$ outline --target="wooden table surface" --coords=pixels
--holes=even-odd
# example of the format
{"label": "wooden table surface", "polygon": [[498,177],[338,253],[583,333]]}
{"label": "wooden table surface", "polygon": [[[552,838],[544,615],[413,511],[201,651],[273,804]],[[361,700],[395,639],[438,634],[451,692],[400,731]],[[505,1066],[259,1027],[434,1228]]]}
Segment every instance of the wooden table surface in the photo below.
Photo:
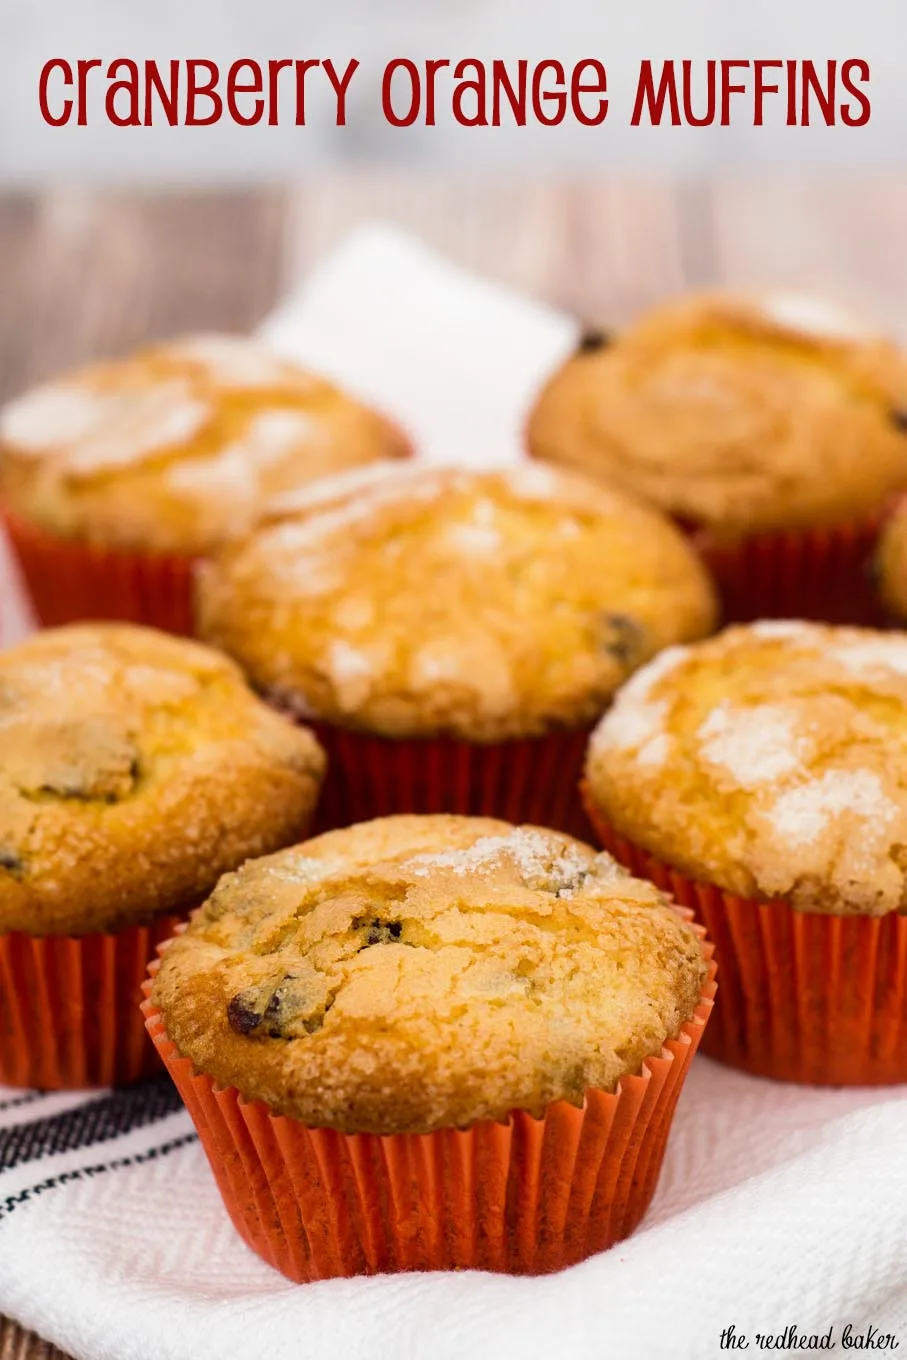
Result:
{"label": "wooden table surface", "polygon": [[[256,324],[286,288],[328,253],[333,243],[355,224],[378,217],[412,230],[461,262],[593,321],[617,326],[668,291],[721,284],[819,291],[907,336],[907,176],[806,184],[795,178],[683,183],[603,181],[562,183],[421,176],[372,170],[322,176],[297,189],[177,195],[59,191],[36,197],[0,197],[0,400],[65,367],[187,329],[246,329]],[[0,1360],[66,1360],[56,1349],[0,1318]]]}

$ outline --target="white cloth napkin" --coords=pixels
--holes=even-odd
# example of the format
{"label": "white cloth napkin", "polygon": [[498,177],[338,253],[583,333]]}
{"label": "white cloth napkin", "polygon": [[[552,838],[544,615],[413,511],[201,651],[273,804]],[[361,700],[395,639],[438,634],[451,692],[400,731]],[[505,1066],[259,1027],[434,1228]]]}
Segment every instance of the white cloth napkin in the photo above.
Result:
{"label": "white cloth napkin", "polygon": [[[255,1257],[232,1231],[190,1122],[163,1078],[129,1092],[45,1096],[0,1090],[0,1309],[59,1344],[79,1360],[712,1360],[722,1354],[721,1332],[732,1326],[760,1354],[757,1336],[778,1336],[786,1328],[824,1336],[831,1327],[833,1352],[843,1355],[846,1327],[851,1337],[891,1334],[907,1348],[907,1090],[814,1091],[751,1079],[697,1057],[678,1110],[656,1201],[637,1235],[569,1272],[541,1279],[515,1279],[474,1273],[385,1277],[293,1287]],[[462,273],[386,229],[365,231],[346,243],[294,300],[276,314],[264,331],[285,352],[329,371],[382,404],[422,442],[429,458],[477,461],[517,458],[524,409],[545,372],[570,347],[576,334],[569,320]],[[0,587],[7,634],[25,625],[7,587]],[[790,1346],[791,1331],[773,1354],[803,1354]]]}
{"label": "white cloth napkin", "polygon": [[412,437],[424,461],[484,466],[516,461],[523,456],[522,424],[539,386],[576,343],[577,323],[560,313],[475,276],[395,230],[375,225],[356,232],[261,328],[260,335],[280,353],[322,371],[395,416]]}

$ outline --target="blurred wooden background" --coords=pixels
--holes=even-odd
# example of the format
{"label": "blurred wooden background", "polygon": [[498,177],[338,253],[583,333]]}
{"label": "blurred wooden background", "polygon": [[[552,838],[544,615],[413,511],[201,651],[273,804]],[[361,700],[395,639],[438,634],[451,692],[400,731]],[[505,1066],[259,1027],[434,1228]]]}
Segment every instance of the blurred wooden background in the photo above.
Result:
{"label": "blurred wooden background", "polygon": [[[100,194],[66,189],[36,197],[0,197],[0,400],[66,367],[191,328],[247,329],[255,325],[293,282],[320,261],[348,228],[379,217],[413,231],[461,262],[593,321],[618,326],[667,292],[717,285],[785,287],[824,293],[907,338],[907,175],[810,184],[800,179],[757,178],[685,183],[603,181],[553,183],[363,171],[323,176],[295,190],[183,194]],[[61,1360],[61,1353],[0,1318],[0,1360]]]}
{"label": "blurred wooden background", "polygon": [[665,292],[720,283],[817,289],[907,334],[907,176],[812,185],[793,179],[687,183],[512,183],[371,171],[323,177],[295,191],[153,195],[62,191],[38,197],[0,197],[0,398],[65,367],[189,327],[247,328],[259,321],[283,290],[328,253],[333,243],[352,226],[375,216],[399,224],[468,265],[586,317],[619,325]]}

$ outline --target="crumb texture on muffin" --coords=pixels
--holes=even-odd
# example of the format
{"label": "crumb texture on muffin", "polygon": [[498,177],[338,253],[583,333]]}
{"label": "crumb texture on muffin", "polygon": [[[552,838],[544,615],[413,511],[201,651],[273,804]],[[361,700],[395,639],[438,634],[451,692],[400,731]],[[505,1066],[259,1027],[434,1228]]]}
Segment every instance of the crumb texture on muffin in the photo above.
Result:
{"label": "crumb texture on muffin", "polygon": [[529,447],[537,457],[594,474],[645,497],[680,519],[724,533],[754,532],[844,521],[879,510],[890,495],[907,485],[907,355],[819,300],[780,294],[756,298],[716,295],[686,297],[654,309],[605,348],[579,352],[554,375],[541,394],[528,424]]}
{"label": "crumb texture on muffin", "polygon": [[209,893],[221,874],[251,856],[269,853],[304,833],[323,775],[324,755],[310,733],[289,723],[252,695],[235,665],[209,648],[145,629],[121,625],[79,625],[43,632],[0,654],[0,932],[24,931],[34,935],[88,934],[145,922],[160,912],[188,910]]}
{"label": "crumb texture on muffin", "polygon": [[586,1087],[612,1089],[623,1074],[633,1073],[693,1016],[706,970],[697,936],[654,886],[631,878],[610,857],[555,832],[478,818],[400,816],[359,824],[249,864],[224,878],[186,931],[167,947],[152,992],[170,1038],[199,1071],[310,1125],[384,1133],[427,1131],[503,1117],[517,1107],[539,1113],[554,1099],[581,1103]]}
{"label": "crumb texture on muffin", "polygon": [[715,606],[711,583],[685,540],[663,517],[621,494],[553,469],[531,464],[497,472],[396,466],[364,469],[273,505],[273,518],[248,540],[206,566],[198,582],[201,632],[240,661],[255,685],[314,717],[391,736],[451,734],[478,741],[527,736],[595,720],[622,679],[667,643],[702,636],[713,627]]}
{"label": "crumb texture on muffin", "polygon": [[0,491],[10,510],[62,536],[123,549],[201,554],[250,530],[263,504],[272,496],[329,472],[407,453],[404,439],[386,421],[329,383],[272,354],[254,342],[228,335],[192,335],[146,349],[128,358],[95,365],[29,391],[0,412]]}
{"label": "crumb texture on muffin", "polygon": [[620,833],[692,877],[748,898],[783,898],[804,911],[882,915],[907,909],[907,634],[781,621],[732,628],[703,644],[669,649],[630,680],[591,737],[586,782],[593,802]]}

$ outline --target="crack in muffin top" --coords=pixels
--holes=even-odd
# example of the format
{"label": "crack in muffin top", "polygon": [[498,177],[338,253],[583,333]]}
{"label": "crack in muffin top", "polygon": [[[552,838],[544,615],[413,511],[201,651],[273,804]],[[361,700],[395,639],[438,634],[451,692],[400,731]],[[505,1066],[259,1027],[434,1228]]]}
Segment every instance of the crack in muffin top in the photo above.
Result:
{"label": "crack in muffin top", "polygon": [[540,459],[570,466],[642,495],[679,519],[724,534],[833,523],[880,510],[891,494],[907,485],[907,357],[892,343],[820,300],[781,294],[761,297],[709,294],[678,298],[649,311],[605,348],[575,355],[548,381],[527,426],[530,450]]}
{"label": "crack in muffin top", "polygon": [[24,931],[34,935],[82,934],[117,929],[198,904],[223,872],[251,856],[277,849],[304,832],[324,771],[324,755],[309,732],[291,725],[252,694],[235,664],[204,646],[141,627],[84,624],[44,631],[0,654],[0,931]]}
{"label": "crack in muffin top", "polygon": [[621,834],[693,877],[747,898],[783,898],[802,910],[880,915],[907,910],[907,634],[777,620],[731,629],[700,645],[669,649],[627,683],[592,736],[587,761],[587,782],[593,801]]}
{"label": "crack in muffin top", "polygon": [[328,833],[303,845],[245,865],[223,879],[187,930],[166,948],[152,991],[170,1038],[197,1069],[282,1113],[319,1127],[386,1133],[461,1127],[523,1108],[537,1114],[555,1099],[581,1103],[587,1087],[613,1090],[621,1075],[633,1073],[691,1018],[699,1002],[707,965],[694,932],[654,886],[629,877],[610,857],[559,833],[484,819],[449,816],[398,816]]}
{"label": "crack in muffin top", "polygon": [[703,567],[683,537],[658,513],[621,494],[573,476],[529,464],[495,472],[376,465],[272,504],[270,523],[205,567],[199,578],[199,620],[202,633],[240,661],[254,684],[305,715],[390,736],[451,735],[481,741],[533,735],[594,721],[624,677],[666,643],[703,636],[714,625],[714,594]]}
{"label": "crack in muffin top", "polygon": [[248,531],[268,498],[336,470],[407,454],[406,442],[389,423],[328,382],[276,356],[257,343],[232,335],[191,335],[145,349],[129,357],[89,367],[29,391],[0,411],[0,490],[12,510],[58,534],[120,547],[199,554]]}

